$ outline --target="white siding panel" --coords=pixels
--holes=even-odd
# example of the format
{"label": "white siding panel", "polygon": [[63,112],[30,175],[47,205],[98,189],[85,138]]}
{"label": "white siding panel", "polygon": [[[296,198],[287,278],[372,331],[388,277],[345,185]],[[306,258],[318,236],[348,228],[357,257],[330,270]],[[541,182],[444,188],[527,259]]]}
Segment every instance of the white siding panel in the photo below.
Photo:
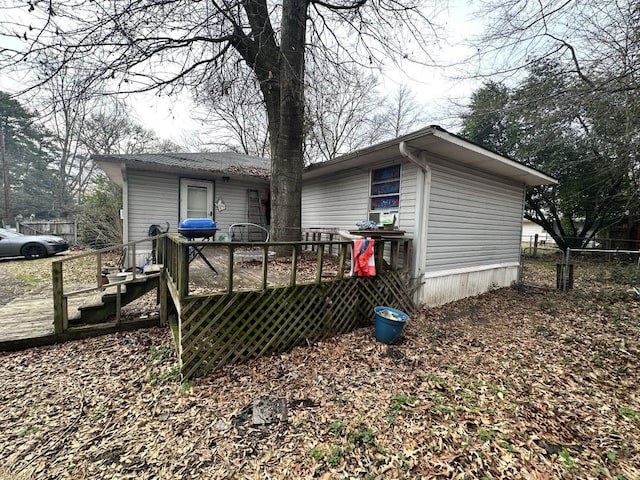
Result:
{"label": "white siding panel", "polygon": [[[429,272],[519,262],[522,213],[523,187],[507,181],[465,168],[453,168],[440,161],[434,161],[432,165],[432,174],[429,219],[425,271]],[[433,281],[432,288],[452,288],[456,292],[459,288]],[[474,278],[472,283],[483,280]]]}
{"label": "white siding panel", "polygon": [[402,165],[402,173],[400,199],[400,215],[398,228],[406,231],[406,235],[410,237],[413,236],[415,225],[416,203],[417,193],[418,167],[414,164],[410,162],[404,162]]}
{"label": "white siding panel", "polygon": [[519,279],[519,266],[515,265],[507,266],[494,265],[484,269],[455,273],[431,277],[425,276],[422,280],[418,294],[417,303],[428,306],[434,306],[439,305],[482,293],[494,288],[510,286]]}
{"label": "white siding panel", "polygon": [[225,209],[222,211],[215,210],[215,218],[217,225],[219,231],[227,233],[230,225],[235,223],[248,221],[248,190],[257,190],[258,194],[261,199],[266,198],[268,186],[270,185],[266,182],[252,182],[233,179],[229,182],[216,182],[214,193],[214,203],[221,199],[225,205]]}
{"label": "white siding panel", "polygon": [[318,179],[305,182],[302,192],[302,229],[322,227],[322,228],[352,229],[356,228],[356,222],[367,219],[368,211],[369,187],[369,173],[365,171],[351,171],[326,179]]}
{"label": "white siding panel", "polygon": [[[139,240],[148,237],[148,229],[151,224],[159,224],[164,228],[166,222],[170,222],[170,232],[177,232],[179,224],[179,176],[144,171],[146,172],[129,171],[128,179],[129,210],[128,214],[129,230],[129,240]],[[267,181],[259,182],[245,181],[233,179],[229,183],[218,180],[214,181],[214,204],[220,198],[225,202],[225,210],[219,212],[213,205],[214,215],[219,231],[227,232],[230,223],[247,221],[248,203],[247,189],[255,189],[263,198],[269,185]]]}

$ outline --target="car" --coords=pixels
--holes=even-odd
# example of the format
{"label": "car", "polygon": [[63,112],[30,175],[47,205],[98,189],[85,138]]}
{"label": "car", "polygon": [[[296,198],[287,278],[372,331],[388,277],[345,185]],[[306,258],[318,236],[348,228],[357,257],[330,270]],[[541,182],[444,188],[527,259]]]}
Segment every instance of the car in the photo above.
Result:
{"label": "car", "polygon": [[60,237],[48,235],[24,235],[4,228],[0,228],[0,257],[24,257],[28,259],[44,258],[69,249],[69,245],[67,241]]}

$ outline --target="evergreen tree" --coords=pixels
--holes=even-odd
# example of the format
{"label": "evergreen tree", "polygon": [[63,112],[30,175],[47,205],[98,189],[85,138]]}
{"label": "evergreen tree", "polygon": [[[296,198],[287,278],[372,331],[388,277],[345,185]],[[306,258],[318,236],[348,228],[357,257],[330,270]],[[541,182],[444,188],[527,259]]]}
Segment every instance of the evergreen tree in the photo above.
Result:
{"label": "evergreen tree", "polygon": [[638,192],[633,188],[632,175],[637,169],[635,158],[620,152],[619,120],[614,113],[615,99],[601,92],[600,96],[580,95],[581,84],[569,75],[563,74],[559,66],[553,63],[546,63],[533,67],[528,77],[517,87],[510,89],[499,83],[489,83],[474,93],[469,111],[464,116],[462,135],[485,147],[521,161],[558,179],[558,185],[527,188],[524,216],[546,229],[561,249],[583,247],[600,231],[622,220],[635,200]]}
{"label": "evergreen tree", "polygon": [[7,94],[0,91],[0,127],[4,136],[3,173],[6,173],[7,183],[3,182],[2,209],[2,217],[5,223],[12,224],[17,214],[26,217],[34,214],[40,217],[52,217],[57,215],[52,209],[52,201],[56,180],[56,171],[51,166],[54,159],[54,152],[51,145],[51,137],[44,129],[35,123],[35,116]]}

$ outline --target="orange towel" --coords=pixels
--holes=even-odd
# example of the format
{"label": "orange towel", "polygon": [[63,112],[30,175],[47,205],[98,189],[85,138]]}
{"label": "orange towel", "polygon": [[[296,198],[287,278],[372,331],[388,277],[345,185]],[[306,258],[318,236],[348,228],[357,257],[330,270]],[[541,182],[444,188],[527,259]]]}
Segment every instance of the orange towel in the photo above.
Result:
{"label": "orange towel", "polygon": [[376,274],[374,252],[374,240],[370,239],[354,239],[354,272],[356,276],[375,276]]}

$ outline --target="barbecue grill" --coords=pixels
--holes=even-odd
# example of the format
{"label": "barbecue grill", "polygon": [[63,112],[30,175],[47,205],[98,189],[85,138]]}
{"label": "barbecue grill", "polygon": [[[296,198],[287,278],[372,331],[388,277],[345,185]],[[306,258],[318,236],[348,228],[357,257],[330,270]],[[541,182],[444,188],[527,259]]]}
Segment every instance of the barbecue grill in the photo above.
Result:
{"label": "barbecue grill", "polygon": [[216,222],[208,218],[188,218],[179,223],[178,232],[183,236],[191,240],[198,238],[210,238],[214,236],[217,230]]}

